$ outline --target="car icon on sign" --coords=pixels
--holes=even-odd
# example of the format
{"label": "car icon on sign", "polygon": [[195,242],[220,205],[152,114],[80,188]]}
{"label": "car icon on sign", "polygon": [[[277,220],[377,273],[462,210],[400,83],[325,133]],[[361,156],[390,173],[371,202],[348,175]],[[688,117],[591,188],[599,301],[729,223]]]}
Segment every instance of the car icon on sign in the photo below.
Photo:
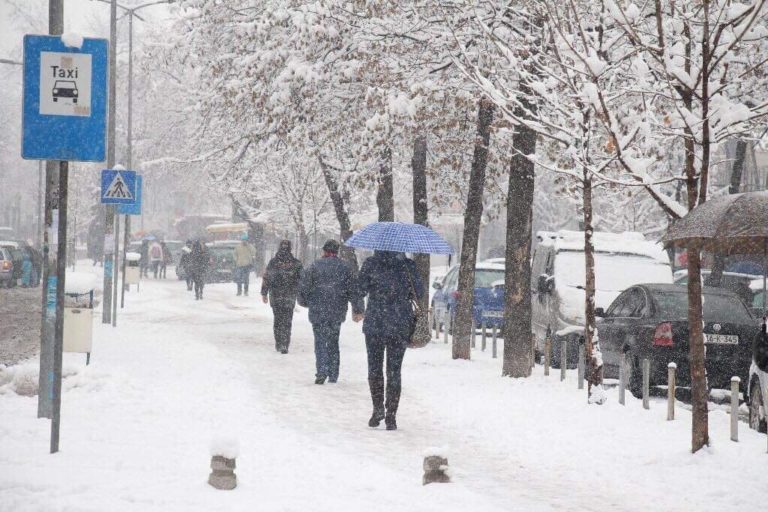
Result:
{"label": "car icon on sign", "polygon": [[56,80],[54,86],[52,93],[54,102],[57,102],[59,98],[71,98],[73,103],[77,103],[78,93],[76,82],[70,81]]}

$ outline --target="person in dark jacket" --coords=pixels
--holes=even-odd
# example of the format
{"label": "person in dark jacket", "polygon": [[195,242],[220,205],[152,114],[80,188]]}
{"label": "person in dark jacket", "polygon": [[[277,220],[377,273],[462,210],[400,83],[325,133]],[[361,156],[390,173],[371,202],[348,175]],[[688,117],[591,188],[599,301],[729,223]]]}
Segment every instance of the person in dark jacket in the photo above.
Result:
{"label": "person in dark jacket", "polygon": [[302,268],[302,263],[291,254],[291,241],[282,239],[276,254],[268,263],[263,279],[261,293],[263,302],[271,305],[274,318],[273,329],[277,351],[287,355],[289,349],[293,315]]}
{"label": "person in dark jacket", "polygon": [[[373,408],[373,413],[369,421],[369,427],[377,427],[384,418],[387,430],[397,430],[396,417],[401,391],[401,371],[403,358],[410,339],[412,323],[414,319],[411,300],[414,295],[421,296],[423,287],[414,262],[400,253],[385,251],[375,251],[373,256],[364,261],[357,280],[357,292],[360,297],[367,296],[368,300],[363,329],[365,335],[368,360],[368,378]],[[386,354],[386,402],[385,399],[385,381],[383,369]]]}
{"label": "person in dark jacket", "polygon": [[195,300],[202,300],[203,296],[203,290],[205,282],[205,278],[209,268],[210,262],[210,256],[205,246],[200,240],[196,240],[193,244],[191,252],[189,256],[189,263],[187,271],[192,278],[194,284],[195,296]]}
{"label": "person in dark jacket", "polygon": [[145,239],[141,242],[140,257],[140,271],[141,277],[148,277],[149,259],[149,240]]}
{"label": "person in dark jacket", "polygon": [[328,240],[323,247],[323,257],[308,267],[302,276],[299,289],[299,304],[309,308],[309,319],[313,327],[316,361],[316,384],[324,384],[326,377],[332,384],[338,381],[340,363],[339,344],[340,327],[346,318],[349,303],[353,304],[353,317],[356,322],[362,319],[363,307],[362,301],[356,297],[355,282],[353,272],[349,265],[338,258],[339,244],[336,240]]}

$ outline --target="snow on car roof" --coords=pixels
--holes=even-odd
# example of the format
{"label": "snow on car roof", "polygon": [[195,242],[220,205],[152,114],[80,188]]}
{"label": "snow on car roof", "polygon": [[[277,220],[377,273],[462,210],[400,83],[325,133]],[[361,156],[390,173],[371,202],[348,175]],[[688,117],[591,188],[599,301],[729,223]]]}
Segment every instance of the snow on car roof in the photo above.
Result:
{"label": "snow on car roof", "polygon": [[476,264],[476,270],[498,270],[505,271],[505,265],[503,264],[484,262],[480,262]]}
{"label": "snow on car roof", "polygon": [[0,246],[11,247],[18,249],[19,247],[19,243],[14,241],[2,240],[0,240]]}
{"label": "snow on car roof", "polygon": [[[644,235],[638,232],[611,233],[606,232],[593,232],[593,242],[596,252],[604,253],[627,254],[644,256],[668,263],[668,257],[660,243],[645,240]],[[584,252],[584,231],[576,231],[562,230],[557,232],[539,231],[537,235],[540,245],[554,247],[555,252],[566,251],[573,251]]]}

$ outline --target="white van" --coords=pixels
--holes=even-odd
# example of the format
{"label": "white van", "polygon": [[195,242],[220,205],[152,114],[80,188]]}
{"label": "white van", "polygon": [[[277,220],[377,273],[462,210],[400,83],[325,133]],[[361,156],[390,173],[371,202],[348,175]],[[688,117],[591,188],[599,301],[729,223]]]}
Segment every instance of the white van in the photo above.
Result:
{"label": "white van", "polygon": [[[584,233],[580,231],[537,232],[537,245],[532,258],[532,328],[538,353],[543,355],[545,339],[550,335],[552,340],[552,365],[560,367],[560,341],[565,338],[568,342],[568,365],[575,366],[578,352],[578,343],[583,334],[585,319],[585,278]],[[642,233],[628,232],[618,234],[601,232],[594,232],[593,237],[595,256],[595,274],[596,280],[595,307],[606,309],[620,293],[632,285],[644,283],[672,283],[672,271],[668,255],[659,243],[646,241]]]}

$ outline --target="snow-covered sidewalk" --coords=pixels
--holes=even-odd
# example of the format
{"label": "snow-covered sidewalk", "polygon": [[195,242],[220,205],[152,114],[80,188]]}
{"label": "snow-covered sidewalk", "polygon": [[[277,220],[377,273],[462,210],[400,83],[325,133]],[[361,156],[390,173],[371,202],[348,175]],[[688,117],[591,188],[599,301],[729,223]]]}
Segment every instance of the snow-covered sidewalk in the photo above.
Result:
{"label": "snow-covered sidewalk", "polygon": [[[234,297],[234,285],[210,285],[202,302],[196,302],[182,282],[145,280],[140,293],[128,293],[115,330],[96,321],[94,350],[89,368],[82,354],[66,354],[60,454],[48,455],[49,421],[36,419],[36,398],[16,395],[9,384],[0,380],[0,511],[125,511],[297,511],[323,509],[343,511],[503,511],[617,511],[750,510],[765,505],[766,439],[741,424],[740,443],[729,442],[728,417],[722,410],[710,413],[711,447],[695,455],[689,454],[690,414],[679,408],[677,421],[665,422],[666,408],[655,402],[647,412],[630,396],[626,408],[617,404],[616,390],[608,390],[609,402],[602,406],[587,406],[585,392],[577,391],[574,374],[563,384],[556,375],[546,378],[538,366],[532,379],[516,380],[500,378],[500,362],[477,350],[473,362],[453,361],[443,341],[406,353],[403,395],[396,433],[365,426],[370,413],[363,338],[358,324],[347,321],[342,329],[341,376],[338,384],[315,385],[311,329],[303,309],[296,314],[290,355],[275,352],[269,307],[261,303],[256,282],[251,297]],[[211,440],[223,436],[239,440],[238,489],[219,492],[207,485]],[[446,446],[454,483],[421,486],[423,453],[432,446]]]}

